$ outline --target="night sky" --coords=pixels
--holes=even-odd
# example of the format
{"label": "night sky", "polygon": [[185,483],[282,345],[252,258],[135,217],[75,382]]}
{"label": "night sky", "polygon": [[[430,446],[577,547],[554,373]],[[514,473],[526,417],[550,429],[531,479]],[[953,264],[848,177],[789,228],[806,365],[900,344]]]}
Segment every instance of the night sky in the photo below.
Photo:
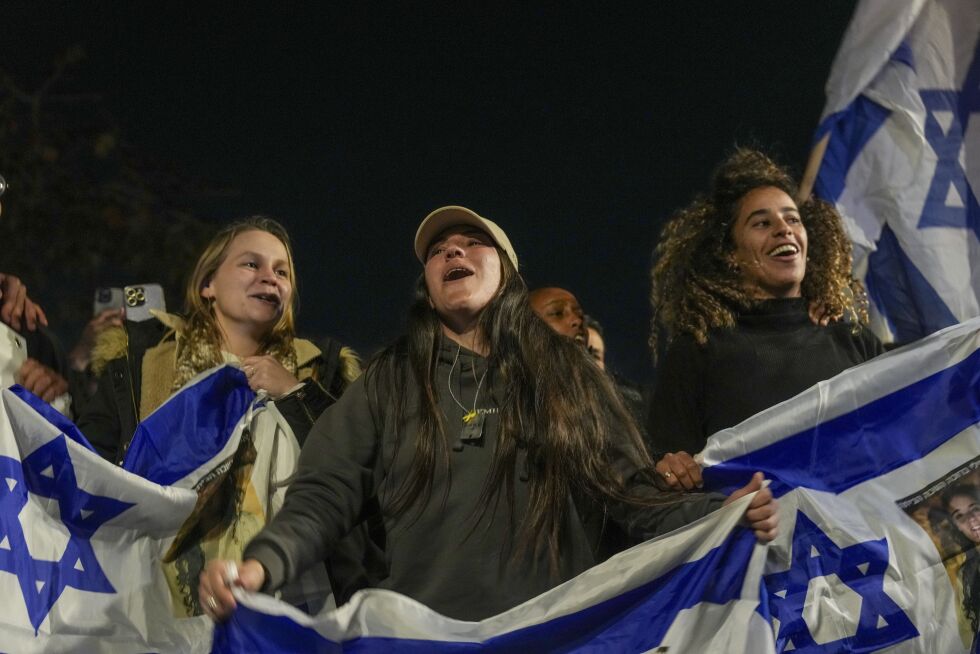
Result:
{"label": "night sky", "polygon": [[75,73],[75,84],[103,94],[128,143],[177,169],[240,193],[190,209],[217,224],[250,213],[272,213],[288,227],[295,243],[301,303],[300,330],[305,335],[331,334],[368,355],[398,332],[419,267],[412,252],[413,233],[424,214],[444,204],[463,204],[500,223],[514,242],[529,286],[565,286],[604,324],[611,366],[642,382],[652,375],[645,343],[649,326],[648,273],[651,252],[664,219],[706,187],[711,169],[734,144],[762,145],[801,171],[824,101],[824,82],[855,3],[732,2],[560,3],[302,3],[8,2],[0,3],[0,55],[7,73],[28,87],[44,78],[54,57],[73,44],[83,44],[88,56]]}

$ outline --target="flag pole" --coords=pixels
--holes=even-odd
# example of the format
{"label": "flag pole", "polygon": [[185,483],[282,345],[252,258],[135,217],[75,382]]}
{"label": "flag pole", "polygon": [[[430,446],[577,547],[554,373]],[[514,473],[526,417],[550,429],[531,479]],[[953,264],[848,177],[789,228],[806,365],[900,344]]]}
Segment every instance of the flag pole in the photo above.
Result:
{"label": "flag pole", "polygon": [[815,145],[811,151],[800,183],[797,201],[802,203],[809,199],[830,138],[831,131],[828,131]]}

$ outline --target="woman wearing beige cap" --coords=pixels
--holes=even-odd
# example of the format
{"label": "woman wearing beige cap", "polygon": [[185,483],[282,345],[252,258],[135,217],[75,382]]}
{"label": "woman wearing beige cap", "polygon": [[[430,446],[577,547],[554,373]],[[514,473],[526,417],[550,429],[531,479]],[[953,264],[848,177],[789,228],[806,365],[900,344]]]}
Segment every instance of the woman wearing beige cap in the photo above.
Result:
{"label": "woman wearing beige cap", "polygon": [[[646,539],[679,527],[724,504],[726,497],[708,494],[663,493],[646,473],[653,466],[613,385],[578,344],[555,333],[531,311],[511,240],[496,224],[463,207],[444,207],[431,213],[419,226],[414,249],[425,270],[418,280],[405,334],[376,357],[366,372],[314,426],[300,461],[300,469],[277,518],[248,545],[237,575],[229,575],[227,562],[213,562],[202,577],[198,593],[214,618],[225,618],[235,606],[228,584],[270,592],[329,555],[341,537],[361,521],[374,518],[381,525],[388,575],[376,585],[403,593],[447,616],[474,621],[498,614],[571,578],[596,563],[594,553],[607,517],[615,520],[635,537]],[[761,540],[772,539],[776,528],[775,501],[766,489],[759,491],[746,516]],[[759,474],[736,496],[760,489],[762,480]]]}

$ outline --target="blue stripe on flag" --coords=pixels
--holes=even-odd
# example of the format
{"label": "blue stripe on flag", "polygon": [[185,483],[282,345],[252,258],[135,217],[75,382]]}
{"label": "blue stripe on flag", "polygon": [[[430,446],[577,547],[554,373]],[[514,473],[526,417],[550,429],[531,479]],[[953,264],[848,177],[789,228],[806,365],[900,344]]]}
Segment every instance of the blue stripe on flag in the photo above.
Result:
{"label": "blue stripe on flag", "polygon": [[756,540],[750,531],[738,527],[723,543],[698,560],[684,563],[656,579],[618,596],[569,615],[491,638],[482,643],[402,639],[387,637],[363,637],[340,643],[331,642],[311,629],[299,625],[285,617],[268,615],[240,605],[227,623],[216,627],[212,653],[248,651],[279,652],[314,652],[318,653],[355,652],[368,654],[393,652],[453,654],[463,652],[573,652],[616,653],[648,651],[661,642],[680,611],[704,602],[723,604],[739,597]]}
{"label": "blue stripe on flag", "polygon": [[813,190],[814,194],[830,202],[836,202],[840,197],[846,185],[846,178],[851,167],[867,143],[890,116],[891,111],[862,95],[857,97],[848,107],[827,117],[816,130],[815,141],[819,141],[828,132],[832,132],[815,181]]}
{"label": "blue stripe on flag", "polygon": [[11,391],[47,421],[72,440],[95,453],[94,448],[76,426],[76,425],[46,402],[21,386],[17,384],[10,387]]}
{"label": "blue stripe on flag", "polygon": [[[797,486],[837,493],[919,459],[980,420],[980,350],[976,350],[962,361],[928,377],[840,416],[761,448],[705,469],[703,474],[707,487],[729,492],[743,486],[755,471],[762,470],[773,480],[771,487],[775,495],[783,495]],[[935,413],[933,407],[944,407],[943,412]]]}
{"label": "blue stripe on flag", "polygon": [[875,250],[868,259],[868,270],[865,281],[869,296],[887,321],[898,343],[912,342],[958,322],[952,312],[920,271],[906,254],[889,226],[884,225]]}
{"label": "blue stripe on flag", "polygon": [[246,412],[255,395],[248,385],[243,373],[236,368],[224,366],[193,385],[186,387],[168,400],[137,427],[122,467],[126,470],[162,485],[169,485],[191,473],[212,458],[224,447],[238,422]]}

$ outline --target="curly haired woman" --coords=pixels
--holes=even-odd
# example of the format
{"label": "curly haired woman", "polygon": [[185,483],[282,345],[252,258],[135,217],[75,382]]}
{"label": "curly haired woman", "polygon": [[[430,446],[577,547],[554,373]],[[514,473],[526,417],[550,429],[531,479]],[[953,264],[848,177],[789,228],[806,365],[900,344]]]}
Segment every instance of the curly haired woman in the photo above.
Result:
{"label": "curly haired woman", "polygon": [[659,472],[671,486],[688,489],[701,486],[700,468],[690,454],[702,450],[708,437],[884,351],[879,341],[867,328],[867,299],[861,284],[851,277],[851,247],[836,209],[816,198],[798,205],[793,199],[799,190],[789,173],[761,152],[739,148],[716,169],[710,194],[696,199],[665,226],[651,275],[653,318],[650,342],[655,358],[666,335],[666,350],[658,367],[658,383],[653,397],[648,428]]}

